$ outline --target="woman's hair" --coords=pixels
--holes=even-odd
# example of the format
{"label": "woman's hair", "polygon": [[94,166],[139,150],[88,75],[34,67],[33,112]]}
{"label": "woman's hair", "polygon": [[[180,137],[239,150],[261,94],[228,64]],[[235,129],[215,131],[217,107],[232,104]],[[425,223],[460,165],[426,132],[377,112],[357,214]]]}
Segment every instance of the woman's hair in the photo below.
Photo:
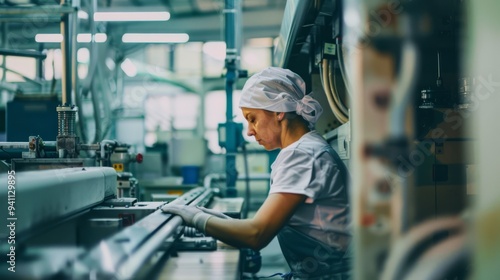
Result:
{"label": "woman's hair", "polygon": [[288,120],[290,124],[294,125],[295,124],[300,123],[310,128],[310,123],[306,120],[300,115],[299,115],[295,112],[286,112],[284,118]]}

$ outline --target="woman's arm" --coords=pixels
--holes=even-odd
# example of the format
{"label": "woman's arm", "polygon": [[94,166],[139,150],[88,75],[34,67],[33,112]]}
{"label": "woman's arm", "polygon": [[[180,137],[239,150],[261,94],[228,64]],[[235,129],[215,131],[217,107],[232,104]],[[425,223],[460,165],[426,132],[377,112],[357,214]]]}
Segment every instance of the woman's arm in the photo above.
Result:
{"label": "woman's arm", "polygon": [[298,206],[306,199],[306,195],[287,193],[274,193],[269,195],[263,204],[253,218],[241,220],[235,219],[230,220],[213,217],[209,219],[206,225],[206,233],[211,236],[228,244],[237,247],[244,247],[251,248],[255,250],[259,250],[267,245],[290,218],[293,214]]}

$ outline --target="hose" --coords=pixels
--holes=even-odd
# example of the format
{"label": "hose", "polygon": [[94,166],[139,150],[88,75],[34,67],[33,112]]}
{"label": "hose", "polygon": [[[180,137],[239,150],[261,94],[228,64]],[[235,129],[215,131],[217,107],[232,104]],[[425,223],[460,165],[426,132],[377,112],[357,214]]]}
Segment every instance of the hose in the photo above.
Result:
{"label": "hose", "polygon": [[[340,74],[336,72],[335,66],[334,65],[332,61],[332,69],[333,67],[332,73],[333,77],[331,81],[333,88],[336,91],[334,92],[339,92],[338,89],[338,83],[337,81]],[[349,98],[349,94],[347,93],[347,89],[345,84],[342,85],[344,85],[345,95],[346,100],[344,100],[339,96],[340,103],[343,104],[347,111],[348,113],[349,107],[347,102]]]}
{"label": "hose", "polygon": [[338,56],[339,66],[342,78],[348,95],[351,95],[349,83],[348,84],[346,73],[345,75],[344,69],[345,67],[343,55],[343,51],[340,45],[339,40],[337,37],[336,42],[336,48],[338,51]]}
{"label": "hose", "polygon": [[333,85],[334,81],[334,80],[332,76],[334,75],[332,65],[334,64],[330,61],[328,61],[328,74],[329,80],[330,90],[333,96],[335,103],[340,110],[347,119],[348,117],[348,110],[341,100],[339,96],[337,89],[336,91],[336,86]]}
{"label": "hose", "polygon": [[326,96],[331,109],[334,115],[342,124],[347,122],[349,120],[343,114],[337,106],[332,96],[330,84],[329,86],[329,80],[327,75],[328,71],[328,62],[327,58],[322,60],[322,65],[320,68],[320,75],[322,78],[322,83],[325,93]]}

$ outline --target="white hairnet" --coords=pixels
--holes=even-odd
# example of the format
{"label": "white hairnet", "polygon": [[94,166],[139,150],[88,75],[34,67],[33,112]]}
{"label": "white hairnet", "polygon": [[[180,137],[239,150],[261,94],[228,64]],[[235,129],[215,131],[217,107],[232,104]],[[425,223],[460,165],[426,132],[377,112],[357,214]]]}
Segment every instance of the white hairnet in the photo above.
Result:
{"label": "white hairnet", "polygon": [[274,112],[296,112],[296,114],[302,116],[309,124],[312,129],[323,111],[320,103],[305,93],[306,88],[305,83],[301,77],[290,70],[276,67],[270,67],[249,78],[243,87],[239,107],[258,109],[262,109]]}

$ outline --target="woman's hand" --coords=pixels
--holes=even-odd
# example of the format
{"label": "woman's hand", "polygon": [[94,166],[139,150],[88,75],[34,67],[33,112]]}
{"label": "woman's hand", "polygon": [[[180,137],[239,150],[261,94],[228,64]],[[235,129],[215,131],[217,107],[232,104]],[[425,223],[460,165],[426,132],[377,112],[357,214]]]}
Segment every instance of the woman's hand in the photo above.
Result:
{"label": "woman's hand", "polygon": [[204,207],[196,206],[199,209],[206,213],[217,217],[223,219],[234,219],[230,217],[221,212],[212,209],[208,209]]}
{"label": "woman's hand", "polygon": [[183,219],[184,223],[188,226],[194,227],[204,233],[206,228],[207,221],[213,216],[208,214],[201,209],[195,206],[169,204],[163,206],[161,210],[165,213],[168,213],[178,215]]}

